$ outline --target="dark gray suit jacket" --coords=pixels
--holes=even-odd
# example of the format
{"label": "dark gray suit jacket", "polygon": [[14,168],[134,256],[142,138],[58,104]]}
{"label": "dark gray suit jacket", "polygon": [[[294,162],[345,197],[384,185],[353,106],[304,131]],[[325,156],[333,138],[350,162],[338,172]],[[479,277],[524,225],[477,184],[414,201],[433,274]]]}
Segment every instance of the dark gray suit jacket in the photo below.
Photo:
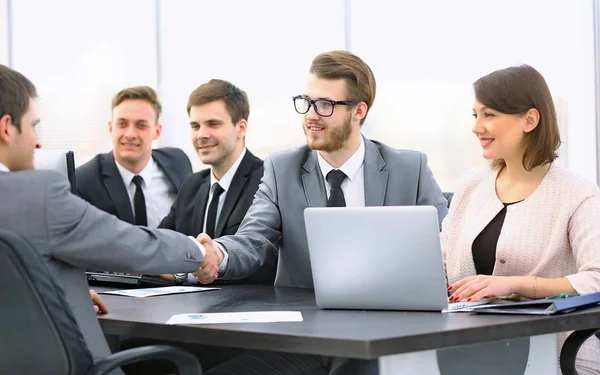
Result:
{"label": "dark gray suit jacket", "polygon": [[[198,246],[185,235],[169,230],[159,229],[153,230],[128,224],[98,209],[71,193],[69,183],[65,176],[56,171],[39,170],[18,172],[0,172],[0,228],[11,230],[23,236],[41,253],[49,270],[63,290],[91,352],[95,358],[107,356],[110,352],[92,305],[84,269],[97,269],[128,273],[158,274],[180,272],[192,272],[198,269],[203,261],[203,256]],[[35,345],[34,337],[31,345]]]}
{"label": "dark gray suit jacket", "polygon": [[[135,218],[126,188],[115,162],[113,151],[105,154],[99,154],[89,161],[76,169],[76,194],[98,208],[115,216],[128,223],[135,224]],[[159,148],[152,151],[153,158],[174,186],[177,193],[184,179],[192,173],[190,161],[184,152],[177,148]]]}
{"label": "dark gray suit jacket", "polygon": [[[217,240],[229,254],[228,266],[222,277],[236,279],[254,273],[275,252],[279,252],[278,266],[275,286],[313,287],[313,282],[303,212],[306,207],[325,207],[327,201],[324,181],[318,164],[317,153],[306,146],[297,149],[266,158],[264,162],[264,176],[253,203],[249,210],[236,235],[222,237]],[[447,212],[447,203],[427,164],[426,156],[418,151],[397,150],[363,137],[365,144],[364,175],[366,206],[432,205],[437,208],[440,225]]]}

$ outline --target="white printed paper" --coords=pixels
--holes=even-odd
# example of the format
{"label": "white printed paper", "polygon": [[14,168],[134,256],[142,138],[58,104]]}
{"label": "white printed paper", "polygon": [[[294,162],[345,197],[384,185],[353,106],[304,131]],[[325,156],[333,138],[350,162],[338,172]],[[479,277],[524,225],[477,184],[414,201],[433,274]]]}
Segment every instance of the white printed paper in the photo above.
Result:
{"label": "white printed paper", "polygon": [[104,294],[111,294],[134,297],[139,297],[139,298],[163,295],[186,293],[200,292],[221,289],[219,288],[198,287],[184,286],[168,286],[164,287],[147,288],[137,289],[132,289],[118,290],[98,292]]}
{"label": "white printed paper", "polygon": [[165,323],[171,325],[180,324],[209,324],[232,323],[259,323],[282,322],[300,322],[304,320],[300,311],[265,311],[263,312],[245,312],[223,313],[212,313],[182,314],[174,315]]}

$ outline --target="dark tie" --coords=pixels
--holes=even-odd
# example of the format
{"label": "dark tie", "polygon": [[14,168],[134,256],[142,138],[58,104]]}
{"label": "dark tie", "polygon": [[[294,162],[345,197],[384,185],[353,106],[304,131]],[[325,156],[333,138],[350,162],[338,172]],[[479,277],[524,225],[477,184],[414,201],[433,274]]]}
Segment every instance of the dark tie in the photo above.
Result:
{"label": "dark tie", "polygon": [[136,190],[134,196],[134,205],[135,221],[136,225],[147,226],[147,217],[145,199],[142,187],[143,178],[139,175],[135,175],[132,180],[136,187]]}
{"label": "dark tie", "polygon": [[340,170],[336,170],[334,169],[329,172],[326,177],[331,187],[330,191],[330,195],[327,204],[328,207],[345,207],[346,205],[344,194],[340,186],[347,176]]}
{"label": "dark tie", "polygon": [[224,192],[223,188],[218,183],[214,183],[213,186],[213,195],[210,203],[206,220],[206,233],[213,239],[215,234],[215,229],[217,218],[217,214],[219,199],[220,195]]}

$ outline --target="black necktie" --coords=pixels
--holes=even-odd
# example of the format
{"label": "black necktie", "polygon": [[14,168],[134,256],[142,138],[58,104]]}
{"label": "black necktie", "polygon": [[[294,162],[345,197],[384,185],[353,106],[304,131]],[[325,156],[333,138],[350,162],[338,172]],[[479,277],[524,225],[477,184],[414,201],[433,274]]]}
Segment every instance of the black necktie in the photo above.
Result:
{"label": "black necktie", "polygon": [[142,187],[143,178],[139,175],[135,175],[131,181],[136,185],[136,190],[134,196],[134,205],[135,221],[136,225],[147,226],[147,217],[145,199]]}
{"label": "black necktie", "polygon": [[345,207],[346,205],[344,194],[340,186],[347,176],[340,170],[336,170],[334,169],[329,172],[326,177],[331,187],[330,191],[330,195],[327,204],[328,207]]}
{"label": "black necktie", "polygon": [[217,212],[219,200],[220,195],[224,192],[223,188],[218,183],[214,183],[213,186],[213,195],[210,203],[206,220],[206,233],[213,239],[215,234],[215,229],[217,217]]}

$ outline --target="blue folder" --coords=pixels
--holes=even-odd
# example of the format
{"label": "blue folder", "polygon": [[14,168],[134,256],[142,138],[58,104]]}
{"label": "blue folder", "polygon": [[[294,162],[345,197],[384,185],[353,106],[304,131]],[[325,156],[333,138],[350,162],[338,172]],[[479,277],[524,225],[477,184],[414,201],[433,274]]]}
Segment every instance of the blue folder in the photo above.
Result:
{"label": "blue folder", "polygon": [[600,303],[600,292],[566,298],[546,299],[508,303],[504,303],[496,305],[492,304],[475,307],[472,312],[488,314],[520,314],[543,315],[549,315],[567,313],[585,307],[591,307]]}

